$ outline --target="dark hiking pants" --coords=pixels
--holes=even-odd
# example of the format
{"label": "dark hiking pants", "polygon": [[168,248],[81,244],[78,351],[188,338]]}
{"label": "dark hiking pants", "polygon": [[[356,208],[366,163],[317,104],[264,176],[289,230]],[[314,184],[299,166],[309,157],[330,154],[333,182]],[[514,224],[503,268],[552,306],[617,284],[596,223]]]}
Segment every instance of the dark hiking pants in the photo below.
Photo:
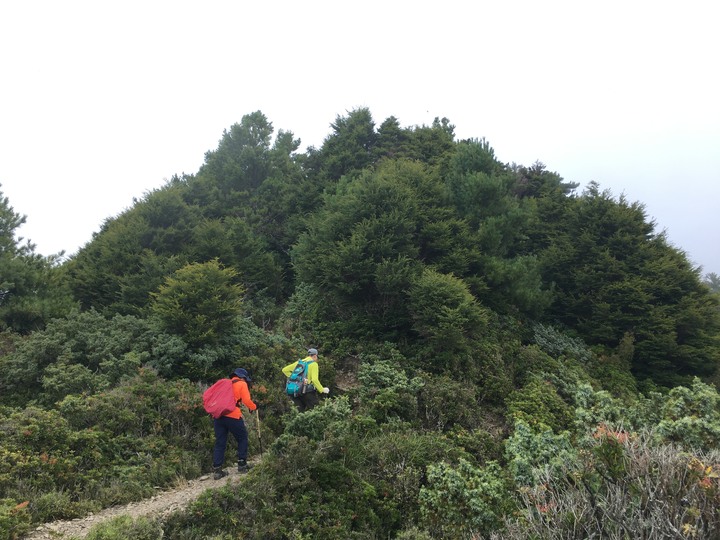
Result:
{"label": "dark hiking pants", "polygon": [[298,408],[299,412],[303,412],[311,409],[318,404],[319,400],[317,391],[313,391],[298,395],[297,397],[290,397],[294,403]]}
{"label": "dark hiking pants", "polygon": [[215,444],[213,454],[213,467],[221,467],[224,462],[228,433],[231,433],[237,442],[237,455],[238,461],[247,459],[248,447],[248,434],[243,419],[238,419],[227,417],[223,417],[214,420]]}

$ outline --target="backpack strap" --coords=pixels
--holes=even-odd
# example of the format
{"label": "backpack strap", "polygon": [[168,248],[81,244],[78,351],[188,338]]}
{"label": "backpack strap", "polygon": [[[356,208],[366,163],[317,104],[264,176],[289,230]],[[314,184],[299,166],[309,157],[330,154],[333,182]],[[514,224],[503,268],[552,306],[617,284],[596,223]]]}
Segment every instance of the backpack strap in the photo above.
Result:
{"label": "backpack strap", "polygon": [[316,391],[315,387],[309,378],[309,367],[315,360],[301,360],[300,362],[303,364],[304,368],[303,376],[305,383],[304,387],[308,389],[304,393],[308,392],[312,392]]}

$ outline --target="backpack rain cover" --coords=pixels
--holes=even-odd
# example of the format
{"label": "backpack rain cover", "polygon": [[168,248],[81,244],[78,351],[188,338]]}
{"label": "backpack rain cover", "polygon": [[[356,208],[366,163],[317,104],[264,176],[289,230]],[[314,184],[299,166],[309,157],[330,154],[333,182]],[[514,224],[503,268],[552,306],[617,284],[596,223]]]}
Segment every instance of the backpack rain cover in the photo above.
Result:
{"label": "backpack rain cover", "polygon": [[237,403],[234,393],[233,386],[233,382],[229,379],[225,378],[219,380],[207,389],[203,394],[203,405],[206,412],[216,419],[228,414],[235,410]]}

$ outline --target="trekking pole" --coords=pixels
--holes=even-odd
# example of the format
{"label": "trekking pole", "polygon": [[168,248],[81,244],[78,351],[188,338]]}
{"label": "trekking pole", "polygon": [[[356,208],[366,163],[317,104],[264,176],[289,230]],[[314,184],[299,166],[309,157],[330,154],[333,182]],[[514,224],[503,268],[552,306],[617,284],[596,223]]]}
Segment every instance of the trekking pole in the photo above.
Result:
{"label": "trekking pole", "polygon": [[260,420],[259,409],[256,409],[256,422],[258,434],[258,441],[259,441],[261,460],[263,456],[262,440],[261,437],[261,431]]}

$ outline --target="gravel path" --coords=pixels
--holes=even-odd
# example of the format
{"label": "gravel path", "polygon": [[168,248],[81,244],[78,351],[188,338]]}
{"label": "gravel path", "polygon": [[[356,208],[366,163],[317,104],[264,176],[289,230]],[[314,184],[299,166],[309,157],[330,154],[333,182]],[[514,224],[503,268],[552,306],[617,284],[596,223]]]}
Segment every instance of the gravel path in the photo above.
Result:
{"label": "gravel path", "polygon": [[57,521],[41,525],[23,537],[23,540],[56,540],[73,537],[84,538],[92,527],[97,524],[122,515],[128,515],[135,519],[139,517],[162,517],[181,509],[185,507],[207,489],[220,487],[229,482],[234,484],[246,476],[238,473],[236,467],[226,467],[230,475],[219,480],[214,480],[211,475],[205,475],[173,489],[159,493],[151,498],[121,506],[108,508],[86,517],[63,521]]}

